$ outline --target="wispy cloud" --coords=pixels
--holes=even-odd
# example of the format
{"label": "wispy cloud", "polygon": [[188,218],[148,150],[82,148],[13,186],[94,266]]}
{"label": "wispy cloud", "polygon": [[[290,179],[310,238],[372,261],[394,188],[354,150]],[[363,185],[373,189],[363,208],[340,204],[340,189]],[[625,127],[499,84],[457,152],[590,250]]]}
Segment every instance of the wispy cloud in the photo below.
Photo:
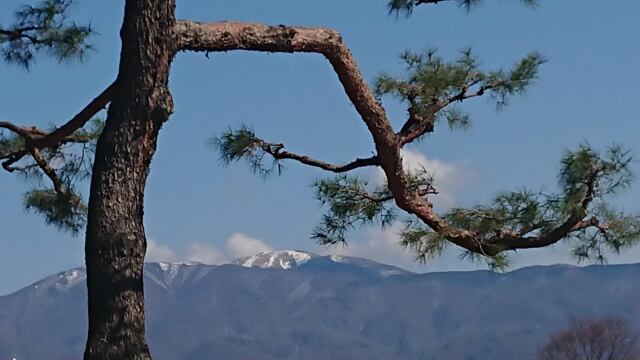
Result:
{"label": "wispy cloud", "polygon": [[146,261],[155,262],[162,261],[169,262],[173,262],[178,261],[179,258],[175,251],[168,247],[159,243],[152,239],[147,239],[147,246]]}
{"label": "wispy cloud", "polygon": [[188,248],[182,252],[177,251],[152,239],[148,240],[146,261],[157,262],[168,262],[191,261],[199,262],[207,264],[219,264],[231,261],[241,257],[249,256],[261,252],[273,251],[272,247],[268,245],[262,240],[250,236],[243,233],[235,233],[226,240],[222,248],[207,244],[198,242],[189,244]]}
{"label": "wispy cloud", "polygon": [[266,252],[273,251],[273,248],[265,243],[264,241],[254,238],[242,233],[235,233],[226,241],[225,246],[228,254],[234,258],[250,256],[260,252]]}

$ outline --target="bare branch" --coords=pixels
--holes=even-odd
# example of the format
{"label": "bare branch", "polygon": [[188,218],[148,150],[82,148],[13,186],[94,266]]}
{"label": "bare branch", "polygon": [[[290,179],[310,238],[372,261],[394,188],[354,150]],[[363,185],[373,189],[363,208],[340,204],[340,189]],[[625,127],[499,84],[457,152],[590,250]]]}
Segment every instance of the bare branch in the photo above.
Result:
{"label": "bare branch", "polygon": [[26,149],[23,149],[8,155],[1,157],[4,159],[8,159],[2,163],[2,167],[8,172],[12,172],[16,170],[12,165],[19,161],[25,156],[29,153]]}
{"label": "bare branch", "polygon": [[70,137],[74,132],[81,128],[100,111],[104,109],[111,100],[116,88],[116,83],[114,82],[107,87],[104,91],[95,98],[77,114],[65,124],[54,131],[40,138],[35,139],[32,146],[41,148],[46,147],[57,147],[59,144],[67,142],[86,142],[86,139]]}
{"label": "bare branch", "polygon": [[6,121],[0,121],[0,127],[11,131],[25,139],[27,147],[40,148],[56,148],[65,143],[84,143],[91,140],[81,136],[73,136],[74,132],[81,128],[99,112],[105,108],[110,101],[115,91],[115,81],[95,98],[77,114],[65,124],[50,133],[35,127],[21,127]]}
{"label": "bare branch", "polygon": [[29,128],[18,126],[10,122],[4,121],[0,121],[0,128],[3,128],[13,132],[18,135],[27,140],[33,139],[36,134],[33,133],[38,129],[33,128]]}
{"label": "bare branch", "polygon": [[39,149],[33,148],[31,151],[31,155],[32,155],[37,164],[41,169],[49,178],[52,182],[55,190],[57,193],[64,194],[68,191],[66,187],[55,171],[46,161],[42,155]]}
{"label": "bare branch", "polygon": [[333,164],[318,160],[305,155],[301,155],[284,150],[284,144],[273,144],[260,140],[258,144],[262,150],[269,154],[274,158],[278,160],[283,159],[289,159],[294,160],[306,165],[323,169],[324,170],[336,173],[344,173],[359,168],[371,166],[379,166],[377,156],[373,156],[368,158],[360,158],[348,163],[340,165]]}

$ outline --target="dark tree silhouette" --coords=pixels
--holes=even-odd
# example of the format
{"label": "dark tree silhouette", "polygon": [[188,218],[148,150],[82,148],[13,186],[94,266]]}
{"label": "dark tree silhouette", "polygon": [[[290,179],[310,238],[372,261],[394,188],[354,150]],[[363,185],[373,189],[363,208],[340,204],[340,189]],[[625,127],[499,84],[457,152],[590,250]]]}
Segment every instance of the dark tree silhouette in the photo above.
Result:
{"label": "dark tree silhouette", "polygon": [[[214,140],[226,162],[247,158],[256,171],[267,175],[285,158],[339,174],[366,166],[381,167],[387,177],[387,184],[371,192],[359,179],[342,175],[337,178],[317,181],[317,196],[329,209],[313,236],[323,245],[344,241],[345,231],[357,224],[379,220],[388,225],[398,208],[412,217],[402,240],[421,260],[437,254],[450,242],[498,267],[504,266],[506,251],[547,246],[566,238],[575,241],[577,257],[603,259],[603,248],[619,251],[637,240],[640,229],[638,218],[622,214],[606,205],[607,196],[630,185],[629,154],[617,145],[601,155],[586,145],[564,155],[558,194],[537,194],[526,191],[500,194],[492,205],[466,209],[455,209],[442,216],[435,212],[428,196],[438,191],[427,171],[407,172],[403,167],[400,149],[434,131],[443,121],[453,128],[465,128],[470,120],[456,105],[476,97],[488,96],[504,107],[511,96],[521,94],[536,78],[538,66],[545,61],[538,53],[529,54],[508,70],[481,70],[472,52],[466,50],[454,62],[446,62],[434,51],[404,54],[408,76],[380,75],[372,89],[362,77],[355,60],[338,32],[332,29],[234,22],[202,23],[175,19],[175,0],[126,0],[121,31],[122,48],[117,79],[73,118],[59,128],[43,129],[1,121],[0,159],[5,170],[36,177],[44,173],[52,187],[32,189],[25,197],[26,207],[43,214],[47,222],[77,232],[86,224],[86,256],[89,316],[89,331],[84,359],[151,359],[144,335],[143,263],[146,247],[143,214],[144,191],[159,132],[174,109],[168,81],[172,59],[181,51],[221,52],[235,50],[292,53],[314,53],[324,56],[332,65],[346,93],[375,141],[375,155],[339,166],[284,150],[284,145],[261,140],[248,127],[229,131]],[[29,66],[36,51],[45,50],[62,60],[83,55],[90,29],[67,21],[68,0],[46,0],[37,6],[18,10],[16,24],[0,30],[0,45],[7,61]],[[379,99],[389,94],[407,104],[408,118],[400,130],[394,130]],[[448,1],[390,1],[389,11],[410,13],[416,6]],[[86,206],[74,187],[76,180],[91,175],[90,200]],[[106,121],[89,122],[108,105]],[[480,0],[458,0],[458,4],[469,9]],[[264,166],[264,156],[274,157],[275,167]],[[86,152],[95,152],[91,169],[85,164],[92,159]],[[532,6],[534,1],[520,0]]]}
{"label": "dark tree silhouette", "polygon": [[619,318],[604,318],[602,319],[591,319],[571,320],[567,328],[555,334],[551,335],[548,341],[539,351],[536,357],[540,360],[640,360],[640,343],[637,333],[636,335],[626,320]]}

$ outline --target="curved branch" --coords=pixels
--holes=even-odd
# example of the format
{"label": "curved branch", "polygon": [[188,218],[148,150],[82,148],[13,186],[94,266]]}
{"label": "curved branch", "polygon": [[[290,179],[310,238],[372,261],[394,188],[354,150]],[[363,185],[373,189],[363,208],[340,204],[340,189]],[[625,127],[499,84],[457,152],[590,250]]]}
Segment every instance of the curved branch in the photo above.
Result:
{"label": "curved branch", "polygon": [[55,149],[66,143],[86,143],[91,141],[89,137],[73,134],[82,127],[111,101],[116,86],[114,82],[95,98],[77,114],[61,127],[49,133],[35,127],[21,127],[9,122],[4,121],[0,122],[0,128],[6,129],[13,132],[24,139],[24,148],[9,154],[3,154],[0,159],[6,160],[1,163],[3,169],[9,172],[13,172],[21,169],[13,166],[13,165],[28,155],[31,155],[37,165],[47,176],[52,182],[56,193],[67,194],[67,188],[61,179],[43,156],[40,150],[46,148]]}
{"label": "curved branch", "polygon": [[280,151],[271,155],[277,159],[291,159],[306,165],[320,168],[324,170],[336,173],[344,173],[359,168],[371,166],[379,166],[377,156],[373,156],[368,158],[358,158],[351,162],[345,164],[339,165],[328,163],[308,157],[309,156],[300,155],[286,151]]}
{"label": "curved branch", "polygon": [[10,122],[4,121],[0,121],[0,128],[3,128],[13,132],[26,140],[28,140],[32,139],[37,135],[33,132],[37,129],[33,128],[29,128],[18,126]]}
{"label": "curved branch", "polygon": [[113,82],[100,94],[87,105],[82,110],[66,123],[52,132],[45,135],[40,138],[33,140],[33,146],[41,148],[46,147],[56,147],[60,144],[66,142],[87,142],[79,138],[74,139],[71,135],[76,131],[81,128],[100,111],[104,109],[111,100],[116,90],[116,82]]}
{"label": "curved branch", "polygon": [[[503,231],[488,243],[477,233],[454,227],[434,212],[432,204],[411,190],[403,169],[400,148],[429,130],[430,122],[426,121],[395,134],[384,110],[363,78],[350,52],[336,31],[323,28],[272,26],[260,24],[231,22],[203,23],[187,21],[178,21],[175,27],[179,51],[220,52],[238,50],[292,53],[297,52],[318,53],[324,55],[332,65],[346,93],[372,135],[378,155],[375,160],[385,173],[390,191],[398,207],[418,217],[433,230],[449,241],[470,251],[487,256],[493,256],[505,250],[540,247],[555,243],[580,227],[581,221],[586,217],[586,207],[592,194],[587,194],[582,206],[554,231],[534,237],[514,236],[513,232]],[[287,158],[330,171],[344,170],[349,164],[342,167],[325,163],[308,157],[282,151],[282,145],[265,143],[263,149],[275,157]],[[434,113],[454,102],[482,95],[488,90],[501,84],[485,86],[470,94],[466,88],[458,94],[442,101]],[[419,3],[434,3],[439,2],[434,0]],[[366,161],[374,162],[372,157]]]}
{"label": "curved branch", "polygon": [[90,140],[80,136],[73,136],[73,133],[81,128],[100,111],[104,109],[111,100],[116,88],[115,82],[110,85],[64,125],[49,133],[35,127],[22,127],[6,121],[0,121],[0,127],[13,132],[26,140],[27,147],[38,148],[56,148],[62,144],[71,142],[78,143],[84,143]]}
{"label": "curved branch", "polygon": [[325,28],[275,26],[253,23],[229,22],[205,23],[190,21],[178,21],[174,29],[178,39],[178,50],[185,51],[222,52],[236,50],[290,53],[301,52],[322,54],[327,58],[333,67],[347,95],[364,121],[376,141],[395,142],[395,137],[384,110],[375,97],[359,70],[355,60],[337,31]]}
{"label": "curved branch", "polygon": [[401,143],[393,130],[384,110],[363,78],[351,54],[336,31],[323,28],[268,26],[263,24],[230,22],[204,23],[188,21],[178,21],[174,30],[179,42],[178,49],[184,51],[197,51],[218,52],[236,50],[291,53],[296,52],[320,53],[326,57],[332,65],[346,93],[372,135],[377,151],[379,164],[385,173],[389,188],[398,206],[407,212],[415,214],[436,232],[444,233],[449,240],[461,246],[480,252],[470,232],[453,228],[434,212],[432,205],[412,192],[405,177],[400,154]]}
{"label": "curved branch", "polygon": [[294,160],[306,165],[319,168],[328,171],[336,173],[344,173],[359,168],[371,166],[378,166],[379,164],[377,156],[373,156],[368,158],[356,158],[356,160],[340,165],[332,164],[303,155],[298,154],[283,150],[285,145],[281,144],[276,144],[270,143],[260,140],[258,146],[264,151],[269,154],[275,159],[279,160],[284,159]]}
{"label": "curved branch", "polygon": [[31,150],[31,154],[38,165],[41,169],[49,178],[52,181],[55,191],[60,194],[66,194],[67,189],[63,182],[52,167],[48,164],[42,155],[39,149],[35,148]]}

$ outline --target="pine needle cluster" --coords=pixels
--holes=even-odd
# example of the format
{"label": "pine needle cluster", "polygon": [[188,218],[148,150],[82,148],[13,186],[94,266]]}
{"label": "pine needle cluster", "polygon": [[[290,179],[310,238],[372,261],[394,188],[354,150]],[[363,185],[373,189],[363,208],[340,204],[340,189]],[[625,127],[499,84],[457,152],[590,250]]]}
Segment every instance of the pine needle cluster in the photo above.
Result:
{"label": "pine needle cluster", "polygon": [[[390,0],[388,4],[389,13],[393,13],[397,14],[401,13],[405,13],[407,16],[411,14],[416,6],[427,4],[436,4],[442,2],[451,1],[453,0]],[[480,5],[484,0],[455,0],[456,3],[461,7],[469,11],[475,6]],[[528,6],[534,7],[539,4],[539,0],[519,0],[524,4]]]}
{"label": "pine needle cluster", "polygon": [[6,62],[18,64],[28,69],[34,58],[36,52],[44,51],[60,61],[65,61],[77,58],[82,59],[91,46],[86,42],[92,31],[90,26],[76,24],[68,19],[68,9],[72,4],[72,0],[44,0],[34,6],[26,5],[15,12],[16,21],[12,24],[5,28],[0,23],[0,50]]}
{"label": "pine needle cluster", "polygon": [[[95,150],[95,145],[104,125],[103,121],[99,119],[94,119],[82,128],[73,133],[72,137],[76,142],[66,143],[54,148],[45,148],[40,151],[44,161],[51,169],[60,183],[57,189],[52,188],[50,179],[45,179],[45,173],[40,165],[31,157],[25,157],[16,164],[12,165],[11,171],[20,174],[33,187],[24,194],[24,204],[26,209],[42,215],[47,223],[56,226],[60,229],[76,233],[82,230],[86,221],[87,207],[77,187],[78,183],[90,177]],[[23,149],[28,149],[23,138],[12,133],[0,132],[0,159]],[[48,131],[53,132],[55,127]]]}

